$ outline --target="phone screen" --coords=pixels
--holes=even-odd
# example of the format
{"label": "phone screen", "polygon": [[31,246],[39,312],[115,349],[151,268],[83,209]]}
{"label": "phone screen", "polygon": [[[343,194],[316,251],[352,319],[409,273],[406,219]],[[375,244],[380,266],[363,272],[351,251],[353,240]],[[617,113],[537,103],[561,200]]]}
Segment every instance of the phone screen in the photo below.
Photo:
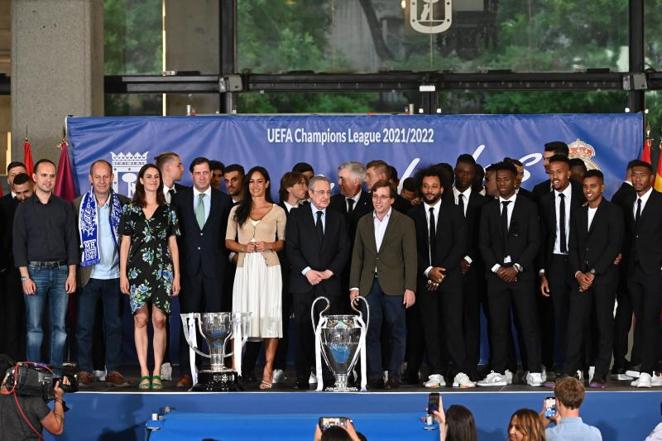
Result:
{"label": "phone screen", "polygon": [[544,402],[545,408],[545,417],[547,418],[551,418],[555,416],[556,414],[556,402],[555,397],[547,397]]}
{"label": "phone screen", "polygon": [[349,419],[346,417],[319,417],[319,423],[320,429],[325,430],[332,426],[337,426],[346,427]]}
{"label": "phone screen", "polygon": [[434,392],[429,394],[428,400],[427,413],[432,415],[433,411],[439,411],[440,395],[438,392]]}

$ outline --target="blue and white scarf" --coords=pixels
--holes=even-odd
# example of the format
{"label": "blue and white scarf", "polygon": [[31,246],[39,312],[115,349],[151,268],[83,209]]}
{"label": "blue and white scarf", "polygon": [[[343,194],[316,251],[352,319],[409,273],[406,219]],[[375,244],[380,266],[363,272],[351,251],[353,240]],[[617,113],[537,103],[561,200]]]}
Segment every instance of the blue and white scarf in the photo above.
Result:
{"label": "blue and white scarf", "polygon": [[[99,226],[98,219],[97,201],[92,188],[82,198],[79,211],[79,225],[80,239],[82,254],[80,266],[85,267],[92,266],[100,262],[99,248],[98,243],[98,230]],[[119,196],[112,191],[109,196],[110,200],[110,222],[113,239],[115,246],[118,246],[118,229],[122,213],[122,206]]]}

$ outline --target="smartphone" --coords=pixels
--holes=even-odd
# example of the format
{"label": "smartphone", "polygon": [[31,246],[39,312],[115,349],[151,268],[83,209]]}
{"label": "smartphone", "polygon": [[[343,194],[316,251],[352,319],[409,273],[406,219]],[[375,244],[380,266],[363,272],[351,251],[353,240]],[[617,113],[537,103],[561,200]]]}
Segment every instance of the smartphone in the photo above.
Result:
{"label": "smartphone", "polygon": [[430,415],[432,415],[434,411],[439,411],[440,403],[440,393],[436,392],[432,392],[434,393],[429,393],[428,399],[427,412]]}
{"label": "smartphone", "polygon": [[345,428],[351,420],[347,417],[320,417],[318,424],[321,430],[323,431],[327,429],[332,426],[340,426]]}
{"label": "smartphone", "polygon": [[554,417],[556,414],[556,400],[554,396],[550,396],[552,397],[546,397],[544,402],[545,412],[545,417],[549,419],[550,418]]}

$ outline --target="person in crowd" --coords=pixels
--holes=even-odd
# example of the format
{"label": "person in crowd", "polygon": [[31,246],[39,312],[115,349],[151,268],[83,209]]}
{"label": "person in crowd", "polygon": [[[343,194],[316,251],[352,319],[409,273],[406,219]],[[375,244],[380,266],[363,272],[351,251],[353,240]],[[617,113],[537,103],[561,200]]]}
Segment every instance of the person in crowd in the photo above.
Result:
{"label": "person in crowd", "polygon": [[485,174],[485,170],[482,165],[476,163],[475,170],[474,180],[472,184],[472,188],[475,192],[479,193],[483,196],[485,196],[485,189],[484,184]]}
{"label": "person in crowd", "polygon": [[103,331],[107,372],[105,382],[113,386],[125,386],[127,382],[119,370],[122,338],[121,303],[119,261],[119,245],[121,241],[118,231],[124,205],[129,204],[129,199],[112,191],[113,172],[111,164],[104,160],[98,160],[93,162],[90,168],[89,179],[91,186],[88,192],[74,200],[75,211],[78,215],[77,222],[81,243],[81,258],[78,279],[81,290],[78,297],[78,318],[76,334],[79,373],[78,374],[79,384],[88,385],[95,381],[93,373],[92,347],[97,305],[101,299],[103,307]]}
{"label": "person in crowd", "polygon": [[25,308],[19,270],[15,266],[12,247],[13,241],[12,233],[14,216],[18,205],[31,197],[33,193],[33,180],[25,173],[15,173],[16,171],[25,169],[21,163],[11,163],[8,167],[8,182],[10,182],[10,193],[0,198],[0,302],[3,306],[0,311],[0,335],[4,336],[0,341],[0,353],[5,353],[16,359],[25,359]]}
{"label": "person in crowd", "polygon": [[252,312],[248,338],[254,341],[264,339],[265,345],[265,362],[260,389],[271,389],[273,379],[273,365],[278,343],[278,339],[282,337],[282,310],[281,301],[282,281],[280,265],[277,253],[283,249],[285,241],[286,212],[272,201],[269,190],[270,180],[267,170],[258,166],[249,170],[244,181],[243,193],[247,196],[231,210],[226,233],[226,248],[238,254],[237,268],[234,282],[232,308],[232,312]]}
{"label": "person in crowd", "polygon": [[659,345],[660,308],[662,304],[662,278],[660,274],[662,263],[662,195],[652,188],[654,174],[651,164],[639,160],[632,166],[632,183],[636,193],[636,199],[632,200],[627,209],[626,220],[627,240],[628,247],[626,256],[628,280],[628,291],[632,301],[637,327],[641,327],[640,332],[640,344],[641,372],[639,378],[632,382],[632,386],[641,387],[662,386],[662,377],[652,375],[658,364]]}
{"label": "person in crowd", "polygon": [[[180,234],[176,212],[166,201],[160,171],[154,164],[146,164],[140,169],[132,202],[124,208],[118,232],[121,237],[120,248],[120,291],[130,297],[130,304],[134,319],[134,336],[141,376],[138,386],[141,390],[152,389],[158,390],[162,388],[161,369],[165,353],[167,336],[166,327],[166,318],[171,309],[171,297],[180,294],[180,279],[179,252],[176,237]],[[153,328],[153,350],[154,368],[150,377],[147,360],[148,340],[147,326],[150,315]]]}
{"label": "person in crowd", "polygon": [[611,360],[613,337],[613,314],[616,291],[618,285],[619,267],[613,264],[621,249],[624,232],[624,224],[622,212],[618,206],[604,199],[602,195],[605,187],[603,174],[598,170],[591,170],[586,173],[583,183],[583,192],[588,204],[579,207],[572,220],[569,245],[569,262],[570,270],[576,281],[570,294],[569,305],[566,374],[573,375],[582,367],[582,346],[590,344],[586,330],[591,328],[591,317],[595,317],[595,329],[597,329],[597,359],[595,371],[589,387],[604,389]]}
{"label": "person in crowd", "polygon": [[[283,336],[279,343],[275,359],[274,366],[273,384],[283,383],[286,378],[287,356],[289,345],[289,329],[290,315],[292,311],[292,295],[289,285],[289,277],[290,267],[285,250],[281,250],[278,254],[281,265],[282,287],[282,308]],[[287,225],[289,225],[290,213],[301,205],[305,205],[308,194],[308,188],[306,176],[298,172],[286,172],[281,178],[279,192],[280,201],[279,206],[284,209],[287,215]]]}
{"label": "person in crowd", "polygon": [[393,186],[397,189],[399,185],[400,181],[397,170],[394,166],[390,165],[389,164],[390,181]]}
{"label": "person in crowd", "polygon": [[[9,385],[7,381],[15,364],[11,358],[5,355],[0,355],[0,420],[2,424],[2,430],[0,430],[0,441],[10,441],[21,440],[30,441],[43,440],[43,432],[44,428],[50,435],[59,436],[64,432],[65,413],[64,400],[64,391],[59,380],[53,386],[54,396],[54,402],[52,411],[42,397],[34,396],[22,396],[16,393]],[[66,377],[62,382],[68,384]]]}
{"label": "person in crowd", "polygon": [[307,183],[315,174],[313,167],[309,163],[305,162],[298,162],[293,166],[291,171],[294,172],[301,173],[305,178]]}
{"label": "person in crowd", "polygon": [[584,161],[580,158],[570,158],[571,179],[580,184],[582,184],[585,176],[588,170],[586,165]]}
{"label": "person in crowd", "polygon": [[535,272],[534,262],[540,245],[540,229],[536,206],[528,199],[517,195],[515,186],[516,170],[512,164],[502,162],[495,165],[496,179],[499,197],[488,202],[482,209],[479,242],[479,246],[486,270],[488,307],[493,371],[483,380],[478,382],[478,386],[505,386],[508,382],[505,376],[505,371],[507,363],[511,304],[515,307],[524,339],[528,367],[530,371],[525,378],[529,386],[541,386],[543,382],[541,372],[539,333],[534,294]]}
{"label": "person in crowd", "polygon": [[163,191],[165,198],[167,204],[171,204],[175,195],[185,187],[177,183],[183,177],[184,167],[178,154],[171,152],[164,152],[155,157],[156,165],[159,169],[161,174],[161,178],[163,182]]}
{"label": "person in crowd", "polygon": [[568,316],[570,294],[575,284],[573,274],[570,270],[568,251],[568,241],[570,233],[570,226],[575,218],[577,211],[585,201],[580,184],[570,180],[570,168],[567,156],[561,155],[554,155],[548,159],[548,170],[553,190],[542,195],[539,199],[539,211],[541,219],[542,244],[540,252],[538,274],[540,278],[540,291],[543,297],[551,297],[553,307],[555,360],[558,365],[557,371],[560,372],[566,360]]}
{"label": "person in crowd", "polygon": [[220,191],[223,183],[223,179],[225,167],[223,163],[217,160],[210,160],[211,178],[211,186],[216,190]]}
{"label": "person in crowd", "polygon": [[462,277],[463,313],[463,329],[468,373],[475,375],[475,369],[480,360],[480,304],[486,301],[484,297],[485,287],[484,268],[478,244],[480,221],[480,214],[487,199],[471,187],[475,179],[476,164],[474,158],[468,154],[463,154],[458,157],[455,168],[455,177],[453,189],[453,202],[458,208],[466,225],[466,233],[467,237],[465,254],[460,260],[459,264]]}
{"label": "person in crowd", "polygon": [[345,216],[351,243],[353,243],[356,230],[356,226],[360,218],[373,210],[372,201],[369,193],[361,188],[366,176],[366,169],[362,163],[351,161],[341,164],[338,168],[338,184],[340,192],[331,198],[330,209],[336,210]]}
{"label": "person in crowd", "polygon": [[475,420],[471,411],[463,405],[452,405],[445,411],[443,407],[443,402],[440,396],[439,409],[432,412],[434,418],[439,425],[440,431],[439,437],[441,441],[477,441],[478,437]]}
{"label": "person in crowd", "polygon": [[[566,143],[559,141],[553,141],[545,144],[543,154],[543,164],[546,174],[549,174],[550,158],[556,155],[561,155],[567,157],[569,156],[569,149]],[[535,185],[532,191],[533,196],[535,200],[539,200],[544,195],[554,190],[551,179],[548,179]]]}
{"label": "person in crowd", "polygon": [[[176,212],[179,223],[181,234],[179,242],[182,274],[182,292],[179,298],[181,313],[221,312],[223,301],[223,277],[227,260],[227,252],[225,246],[225,232],[227,228],[227,218],[232,205],[230,197],[211,186],[212,173],[209,159],[197,156],[192,162],[189,169],[194,187],[181,189],[172,205]],[[191,388],[192,380],[188,359],[189,347],[182,332],[180,339],[180,366],[182,373],[176,385],[181,388]]]}
{"label": "person in crowd", "polygon": [[546,441],[545,430],[541,419],[538,413],[530,409],[523,408],[514,412],[510,419],[507,431],[508,435],[508,441]]}
{"label": "person in crowd", "polygon": [[244,191],[244,178],[245,174],[243,166],[236,164],[230,164],[225,168],[224,179],[225,186],[228,193],[231,198],[234,205],[238,204],[243,198],[245,196]]}
{"label": "person in crowd", "polygon": [[382,324],[391,344],[388,364],[388,381],[385,387],[391,389],[399,387],[400,381],[400,369],[404,360],[406,335],[405,318],[405,309],[410,307],[415,303],[416,277],[417,267],[416,234],[413,220],[391,208],[395,201],[396,191],[387,180],[382,180],[373,185],[371,195],[374,208],[372,215],[362,217],[358,222],[351,263],[350,282],[350,300],[353,301],[360,295],[364,296],[370,308],[370,321],[367,334],[367,365],[369,386],[379,388],[383,385],[382,376]]}
{"label": "person in crowd", "polygon": [[484,187],[485,191],[485,195],[488,199],[493,198],[498,198],[498,192],[496,182],[496,169],[495,165],[489,165],[485,170],[485,185]]}
{"label": "person in crowd", "polygon": [[403,182],[402,188],[399,195],[409,201],[412,206],[418,205],[420,203],[420,199],[418,196],[418,190],[416,180],[412,177],[407,177]]}
{"label": "person in crowd", "polygon": [[286,232],[287,242],[286,249],[288,262],[290,266],[289,279],[289,290],[292,294],[297,327],[296,388],[307,389],[309,374],[314,361],[314,335],[311,320],[311,307],[314,300],[321,295],[329,299],[332,305],[340,303],[341,281],[339,277],[347,262],[350,250],[345,219],[340,213],[328,209],[331,197],[331,184],[328,178],[321,176],[314,176],[309,182],[310,204],[289,212]]}
{"label": "person in crowd", "polygon": [[11,161],[7,166],[7,183],[10,190],[10,194],[9,195],[13,198],[17,197],[13,187],[14,178],[20,174],[27,174],[27,170],[25,165],[21,162],[15,161]]}
{"label": "person in crowd", "polygon": [[525,173],[525,169],[523,163],[519,160],[507,157],[503,161],[508,162],[515,166],[517,172],[516,183],[516,190],[518,194],[529,198],[534,200],[532,193],[523,187],[522,188],[522,183],[524,179]]}
{"label": "person in crowd", "polygon": [[333,426],[329,427],[324,430],[317,423],[314,437],[314,441],[367,441],[367,438],[360,433],[356,431],[352,421],[348,420],[343,426]]}
{"label": "person in crowd", "polygon": [[[391,170],[391,166],[382,160],[374,160],[366,163],[366,170],[365,179],[367,187],[370,188],[377,182],[381,180],[388,180],[393,186],[393,176]],[[411,208],[411,203],[401,196],[396,193],[393,208],[401,213],[406,214]]]}
{"label": "person in crowd", "polygon": [[55,163],[43,158],[35,164],[33,178],[35,185],[34,195],[19,205],[16,211],[13,224],[13,253],[15,264],[19,269],[26,309],[27,333],[27,358],[31,361],[42,361],[41,350],[43,336],[42,321],[47,307],[50,330],[50,364],[60,367],[64,360],[64,348],[67,337],[65,322],[68,300],[68,296],[76,292],[76,267],[79,261],[78,239],[75,216],[72,205],[53,194],[56,172]]}
{"label": "person in crowd", "polygon": [[580,415],[580,409],[585,397],[585,391],[584,386],[581,381],[573,377],[563,377],[557,381],[554,388],[556,412],[554,416],[550,418],[544,417],[545,411],[544,405],[540,415],[540,417],[545,427],[546,441],[602,441],[602,436],[598,428],[584,423]]}

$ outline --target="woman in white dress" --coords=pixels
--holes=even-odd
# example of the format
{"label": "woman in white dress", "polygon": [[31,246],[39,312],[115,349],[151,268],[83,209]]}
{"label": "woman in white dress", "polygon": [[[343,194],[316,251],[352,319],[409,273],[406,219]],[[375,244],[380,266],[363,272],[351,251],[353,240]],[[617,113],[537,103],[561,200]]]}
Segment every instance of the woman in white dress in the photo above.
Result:
{"label": "woman in white dress", "polygon": [[284,210],[272,201],[269,190],[270,180],[267,170],[259,166],[251,169],[246,175],[243,185],[245,198],[230,211],[226,235],[226,248],[238,254],[237,267],[233,288],[232,312],[252,312],[249,341],[265,340],[265,364],[260,389],[270,389],[272,385],[273,365],[278,343],[278,339],[282,337],[282,322],[281,299],[282,282],[280,264],[277,253],[284,248],[286,214]]}

